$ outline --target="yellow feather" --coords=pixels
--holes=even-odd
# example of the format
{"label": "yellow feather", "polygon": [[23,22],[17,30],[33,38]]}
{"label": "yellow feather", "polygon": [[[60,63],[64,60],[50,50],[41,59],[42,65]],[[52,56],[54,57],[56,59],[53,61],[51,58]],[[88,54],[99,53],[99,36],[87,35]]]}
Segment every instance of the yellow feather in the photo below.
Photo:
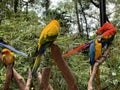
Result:
{"label": "yellow feather", "polygon": [[[55,36],[56,35],[57,36],[58,35],[60,26],[58,21],[54,20],[52,20],[42,31],[40,35],[40,37],[38,41],[38,48],[40,48],[43,43],[44,45],[44,43],[49,41],[50,40],[46,37],[49,36]],[[51,39],[51,41],[52,41],[52,40]]]}
{"label": "yellow feather", "polygon": [[[95,42],[95,52],[96,50],[95,55],[95,60],[98,60],[102,54],[102,44],[98,42],[98,39],[96,39]],[[99,66],[98,69],[96,73],[96,80],[97,86],[97,90],[100,90],[101,89],[100,84],[100,75]]]}
{"label": "yellow feather", "polygon": [[3,61],[5,64],[6,65],[15,63],[14,62],[14,54],[8,49],[3,49],[2,52],[3,53],[2,57]]}
{"label": "yellow feather", "polygon": [[95,60],[98,60],[99,58],[102,54],[102,44],[98,42],[97,38],[95,41],[95,52],[96,50],[95,55]]}
{"label": "yellow feather", "polygon": [[[58,21],[54,20],[52,20],[42,31],[39,38],[38,43],[38,50],[41,49],[41,45],[43,45],[48,42],[53,41],[55,40],[59,32],[59,30],[60,26]],[[41,59],[41,57],[44,51],[42,53],[37,56],[34,64],[32,72],[32,76],[34,76],[39,66]],[[46,47],[45,46],[45,48],[46,48]]]}

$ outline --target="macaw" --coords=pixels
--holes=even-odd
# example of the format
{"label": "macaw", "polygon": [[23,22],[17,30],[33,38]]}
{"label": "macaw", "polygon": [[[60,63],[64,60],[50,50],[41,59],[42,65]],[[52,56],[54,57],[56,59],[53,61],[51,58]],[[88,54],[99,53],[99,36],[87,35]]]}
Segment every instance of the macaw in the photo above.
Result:
{"label": "macaw", "polygon": [[[103,43],[99,42],[99,39],[98,36],[90,46],[89,48],[90,56],[91,72],[92,72],[94,63],[99,59],[102,54],[102,44]],[[99,90],[100,90],[100,81],[99,68],[98,69],[96,73],[96,78],[98,89]]]}
{"label": "macaw", "polygon": [[41,59],[40,61],[41,57],[45,51],[47,47],[49,47],[56,39],[58,35],[60,26],[59,22],[56,20],[52,20],[42,31],[39,38],[38,43],[37,49],[36,53],[37,53],[36,59],[34,63],[34,65],[32,71],[32,76],[34,76],[40,64]]}
{"label": "macaw", "polygon": [[27,54],[26,54],[22,52],[17,50],[11,46],[7,44],[8,43],[4,41],[2,37],[0,37],[0,47],[7,48],[12,51],[23,56],[27,57]]}
{"label": "macaw", "polygon": [[101,36],[102,47],[105,47],[103,46],[108,45],[112,42],[117,31],[115,27],[113,26],[114,25],[109,22],[105,22],[107,23],[103,24],[103,26],[99,28],[96,32],[96,34]]}
{"label": "macaw", "polygon": [[2,60],[5,65],[6,66],[10,64],[14,65],[14,53],[10,51],[10,50],[5,48],[5,50],[4,48],[1,52],[2,56]]}
{"label": "macaw", "polygon": [[79,51],[80,50],[86,50],[88,47],[89,49],[89,47],[93,42],[95,40],[92,40],[88,42],[79,46],[78,46],[75,48],[69,51],[65,54],[62,55],[63,58],[64,56],[64,58]]}

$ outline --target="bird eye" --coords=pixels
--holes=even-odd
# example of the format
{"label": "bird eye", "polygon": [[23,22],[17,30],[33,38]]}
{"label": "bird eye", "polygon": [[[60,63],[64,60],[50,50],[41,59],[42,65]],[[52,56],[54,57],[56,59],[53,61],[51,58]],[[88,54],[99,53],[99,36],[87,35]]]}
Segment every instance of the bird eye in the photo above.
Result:
{"label": "bird eye", "polygon": [[6,54],[3,52],[1,52],[1,54]]}

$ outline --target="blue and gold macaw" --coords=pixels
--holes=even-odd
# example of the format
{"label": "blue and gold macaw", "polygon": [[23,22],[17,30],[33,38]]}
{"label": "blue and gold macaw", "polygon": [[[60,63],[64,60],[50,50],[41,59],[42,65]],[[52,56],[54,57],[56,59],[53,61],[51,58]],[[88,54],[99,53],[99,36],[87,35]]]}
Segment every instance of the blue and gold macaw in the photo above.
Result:
{"label": "blue and gold macaw", "polygon": [[102,44],[97,40],[99,39],[95,39],[95,40],[90,46],[90,64],[93,65],[94,65],[95,61],[98,60],[102,53]]}
{"label": "blue and gold macaw", "polygon": [[27,54],[17,50],[11,46],[7,44],[7,41],[6,43],[0,35],[0,47],[9,49],[10,50],[14,52],[23,56],[27,57]]}
{"label": "blue and gold macaw", "polygon": [[37,53],[36,51],[37,54],[36,59],[34,63],[34,65],[32,71],[32,76],[34,76],[40,64],[40,60],[43,53],[45,52],[46,48],[50,46],[56,39],[58,35],[60,26],[58,21],[56,20],[52,20],[42,31],[39,38],[38,42]]}
{"label": "blue and gold macaw", "polygon": [[[92,73],[94,63],[101,57],[102,53],[102,44],[103,43],[99,42],[99,38],[98,36],[90,46],[89,50],[90,54],[90,61],[91,67],[91,71]],[[99,68],[98,69],[96,73],[96,78],[98,89],[99,90],[100,90],[100,81]]]}
{"label": "blue and gold macaw", "polygon": [[14,65],[14,53],[10,51],[10,50],[5,48],[5,50],[4,48],[1,52],[2,56],[2,60],[5,65],[6,66],[10,64]]}
{"label": "blue and gold macaw", "polygon": [[[103,25],[103,26],[99,28],[96,32],[97,36],[98,35],[94,42],[91,44],[89,49],[90,53],[90,63],[92,67],[91,70],[92,71],[94,63],[99,59],[102,54],[102,48],[107,45],[108,45],[113,41],[114,37],[114,36],[116,33],[117,32],[116,29],[111,23],[107,22],[104,24]],[[99,72],[100,74],[99,69],[99,67],[96,73],[96,77],[97,85],[98,90],[100,90],[100,77]]]}

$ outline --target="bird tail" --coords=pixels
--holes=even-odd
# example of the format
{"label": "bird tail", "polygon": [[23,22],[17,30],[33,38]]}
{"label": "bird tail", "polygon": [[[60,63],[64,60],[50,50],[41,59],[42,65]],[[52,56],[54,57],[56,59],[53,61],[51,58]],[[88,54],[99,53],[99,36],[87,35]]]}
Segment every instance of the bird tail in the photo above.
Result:
{"label": "bird tail", "polygon": [[88,42],[77,47],[69,51],[65,54],[61,55],[64,57],[66,57],[79,51],[80,50],[84,50],[90,46],[90,44],[94,41],[92,40]]}
{"label": "bird tail", "polygon": [[96,80],[97,86],[97,90],[101,90],[100,83],[100,72],[99,67],[96,73]]}
{"label": "bird tail", "polygon": [[34,76],[35,75],[38,68],[40,64],[41,58],[41,54],[37,56],[35,61],[34,64],[32,71],[32,76]]}
{"label": "bird tail", "polygon": [[12,51],[25,57],[27,57],[27,54],[17,50],[11,46],[3,43],[0,43],[1,48],[2,47],[7,48]]}

